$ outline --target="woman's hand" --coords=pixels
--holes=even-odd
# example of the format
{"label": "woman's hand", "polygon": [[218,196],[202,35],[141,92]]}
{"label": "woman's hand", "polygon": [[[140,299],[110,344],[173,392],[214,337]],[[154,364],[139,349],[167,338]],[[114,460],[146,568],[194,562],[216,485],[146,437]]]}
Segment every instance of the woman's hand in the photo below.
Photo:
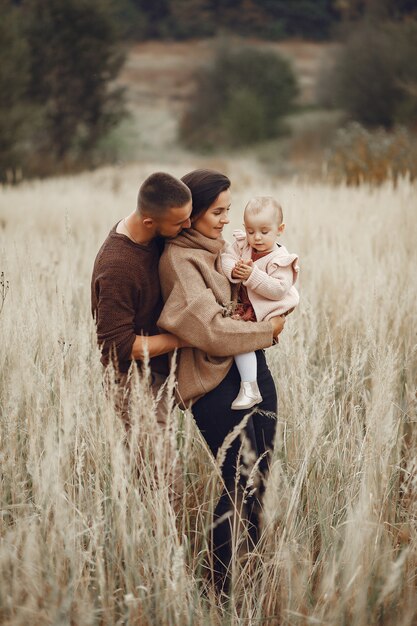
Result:
{"label": "woman's hand", "polygon": [[250,258],[247,262],[241,259],[237,261],[237,262],[231,273],[232,278],[240,280],[247,280],[250,276],[252,272],[253,268],[253,262]]}
{"label": "woman's hand", "polygon": [[281,315],[282,316],[277,316],[270,319],[270,321],[273,327],[273,336],[277,341],[278,336],[282,331],[284,327],[286,319],[285,316]]}

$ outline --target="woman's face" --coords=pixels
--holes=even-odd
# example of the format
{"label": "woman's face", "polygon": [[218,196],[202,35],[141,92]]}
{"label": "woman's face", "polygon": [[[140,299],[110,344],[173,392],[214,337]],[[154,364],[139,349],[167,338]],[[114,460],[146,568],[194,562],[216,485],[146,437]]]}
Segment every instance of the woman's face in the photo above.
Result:
{"label": "woman's face", "polygon": [[210,207],[194,221],[192,219],[192,225],[195,230],[207,237],[215,240],[221,236],[224,226],[230,222],[228,215],[231,203],[231,194],[229,189],[222,191]]}

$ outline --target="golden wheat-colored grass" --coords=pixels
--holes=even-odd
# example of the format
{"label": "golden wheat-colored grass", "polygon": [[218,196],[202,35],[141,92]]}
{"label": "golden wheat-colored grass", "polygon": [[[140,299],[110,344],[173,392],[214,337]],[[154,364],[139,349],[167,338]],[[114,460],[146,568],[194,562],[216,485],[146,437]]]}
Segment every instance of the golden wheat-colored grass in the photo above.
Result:
{"label": "golden wheat-colored grass", "polygon": [[[211,164],[230,173],[233,183],[232,226],[240,227],[242,207],[253,194],[272,193],[282,201],[287,228],[283,242],[301,256],[300,308],[289,318],[279,344],[267,352],[280,395],[277,442],[265,504],[265,531],[257,551],[245,562],[235,562],[233,597],[222,607],[201,582],[201,565],[209,531],[210,514],[218,491],[218,473],[189,417],[174,409],[169,416],[174,428],[176,451],[172,462],[183,468],[186,489],[181,503],[171,501],[164,444],[156,435],[153,407],[144,385],[139,381],[138,414],[142,416],[133,429],[141,441],[139,462],[136,447],[126,448],[123,429],[103,393],[101,371],[89,307],[90,274],[96,251],[113,223],[133,209],[138,185],[158,164],[140,165],[0,189],[0,271],[5,273],[0,296],[0,510],[0,623],[12,626],[31,624],[114,625],[299,625],[412,626],[417,620],[416,586],[417,544],[416,380],[417,376],[416,187],[404,180],[394,190],[389,183],[377,189],[337,187],[265,180],[250,162]],[[180,176],[196,164],[186,163],[162,168]]]}

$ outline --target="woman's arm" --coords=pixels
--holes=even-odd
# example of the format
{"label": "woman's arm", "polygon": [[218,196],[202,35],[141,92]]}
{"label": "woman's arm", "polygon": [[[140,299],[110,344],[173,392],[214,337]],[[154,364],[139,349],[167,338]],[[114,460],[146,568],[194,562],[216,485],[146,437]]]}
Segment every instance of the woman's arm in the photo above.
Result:
{"label": "woman's arm", "polygon": [[157,325],[191,345],[213,356],[231,356],[240,352],[248,352],[272,346],[273,337],[283,329],[284,321],[279,318],[275,321],[251,322],[238,321],[224,316],[225,304],[217,302],[213,292],[207,285],[202,276],[199,268],[190,260],[173,262],[170,254],[163,254],[160,264],[161,285],[165,301],[165,305]]}
{"label": "woman's arm", "polygon": [[168,299],[158,321],[158,326],[172,333],[176,333],[184,343],[197,348],[215,357],[233,356],[233,355],[270,347],[274,340],[283,329],[285,322],[285,317],[277,316],[268,321],[256,322],[234,320],[229,317],[223,317],[223,308],[216,303],[211,290],[207,289],[207,293],[197,298],[186,306],[179,307],[171,305],[170,299]]}

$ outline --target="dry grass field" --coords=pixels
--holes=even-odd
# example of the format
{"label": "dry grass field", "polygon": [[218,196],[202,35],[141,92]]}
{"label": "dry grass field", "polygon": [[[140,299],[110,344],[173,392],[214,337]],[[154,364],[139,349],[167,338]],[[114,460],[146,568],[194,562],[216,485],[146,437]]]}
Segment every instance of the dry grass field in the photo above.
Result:
{"label": "dry grass field", "polygon": [[[143,383],[139,380],[138,421],[133,431],[143,453],[137,470],[137,447],[126,450],[122,428],[103,392],[100,364],[89,307],[90,275],[95,254],[111,226],[134,207],[138,185],[149,172],[168,167],[158,163],[103,169],[93,173],[0,189],[0,512],[0,623],[8,626],[55,625],[204,626],[208,625],[281,626],[414,626],[417,622],[417,445],[416,386],[417,374],[416,187],[405,181],[396,186],[350,188],[269,180],[250,161],[209,163],[231,175],[233,186],[232,227],[240,226],[243,205],[253,194],[272,193],[282,201],[287,229],[283,243],[300,254],[300,306],[287,323],[278,345],[267,351],[279,394],[278,434],[265,505],[263,538],[248,561],[235,560],[231,601],[222,607],[202,583],[201,569],[218,482],[218,472],[193,425],[191,416],[172,408],[170,419],[175,431],[175,461],[182,470],[186,488],[181,503],[170,502],[161,438],[156,438],[154,408]],[[184,161],[168,168],[179,176],[197,165]]]}

